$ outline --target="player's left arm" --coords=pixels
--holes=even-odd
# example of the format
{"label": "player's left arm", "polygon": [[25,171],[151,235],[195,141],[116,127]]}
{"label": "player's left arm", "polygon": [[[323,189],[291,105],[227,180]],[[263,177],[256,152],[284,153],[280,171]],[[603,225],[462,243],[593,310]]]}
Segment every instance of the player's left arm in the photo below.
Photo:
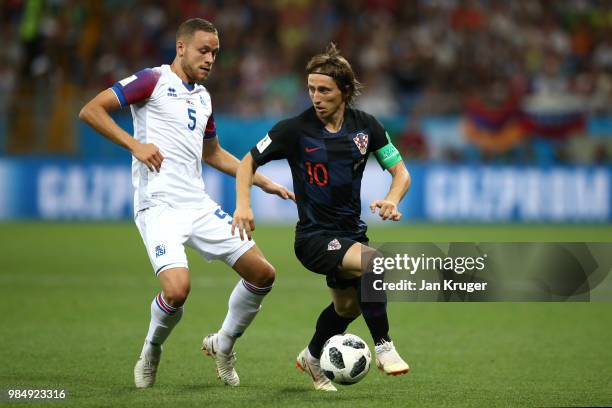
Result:
{"label": "player's left arm", "polygon": [[402,215],[398,209],[399,202],[400,202],[410,187],[411,180],[410,175],[403,161],[400,161],[387,169],[392,176],[392,182],[389,191],[383,200],[375,200],[370,204],[370,208],[373,213],[379,208],[379,214],[382,219],[385,220],[389,219],[393,221],[399,221]]}
{"label": "player's left arm", "polygon": [[375,200],[369,205],[373,214],[378,207],[380,217],[384,220],[400,221],[402,215],[398,209],[399,203],[410,187],[411,179],[405,165],[399,152],[392,142],[388,134],[379,122],[373,118],[371,125],[374,131],[373,136],[372,150],[376,159],[383,170],[387,170],[392,176],[392,182],[389,191],[383,200]]}
{"label": "player's left arm", "polygon": [[[203,159],[205,163],[218,170],[235,178],[240,162],[236,157],[224,149],[220,144],[217,137],[204,139],[203,154]],[[274,182],[265,176],[259,173],[255,173],[253,183],[267,193],[277,195],[282,198],[295,200],[294,194],[285,187]]]}

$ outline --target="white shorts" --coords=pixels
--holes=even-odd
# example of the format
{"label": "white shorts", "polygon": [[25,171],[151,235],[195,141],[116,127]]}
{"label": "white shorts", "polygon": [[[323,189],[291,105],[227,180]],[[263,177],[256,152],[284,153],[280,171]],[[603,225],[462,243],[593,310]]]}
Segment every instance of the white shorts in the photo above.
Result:
{"label": "white shorts", "polygon": [[166,205],[157,205],[138,212],[135,217],[135,222],[143,240],[154,271],[156,275],[169,268],[182,267],[188,268],[188,264],[184,246],[185,244],[194,249],[208,261],[221,260],[231,267],[247,251],[255,245],[254,241],[242,241],[238,234],[232,237],[231,230],[232,217],[227,214],[217,205],[212,209],[176,209]]}

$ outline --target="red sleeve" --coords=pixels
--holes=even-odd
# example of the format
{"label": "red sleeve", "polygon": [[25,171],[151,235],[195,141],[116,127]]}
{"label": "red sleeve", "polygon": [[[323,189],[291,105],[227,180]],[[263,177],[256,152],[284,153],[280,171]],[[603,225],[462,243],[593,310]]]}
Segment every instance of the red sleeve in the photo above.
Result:
{"label": "red sleeve", "polygon": [[117,96],[122,107],[148,99],[152,94],[161,75],[161,72],[151,69],[144,69],[114,84],[111,88]]}
{"label": "red sleeve", "polygon": [[207,122],[204,134],[204,139],[211,139],[217,137],[216,126],[213,114],[211,112],[211,114]]}

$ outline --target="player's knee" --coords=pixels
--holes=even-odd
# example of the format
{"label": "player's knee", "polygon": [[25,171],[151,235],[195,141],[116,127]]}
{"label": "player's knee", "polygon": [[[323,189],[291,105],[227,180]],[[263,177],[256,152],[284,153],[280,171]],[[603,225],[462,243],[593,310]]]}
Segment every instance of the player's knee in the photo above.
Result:
{"label": "player's knee", "polygon": [[361,313],[361,310],[357,299],[343,299],[341,300],[336,300],[334,303],[334,308],[337,314],[342,317],[352,319],[359,317]]}
{"label": "player's knee", "polygon": [[379,250],[368,248],[368,250],[364,252],[363,258],[362,260],[363,262],[362,266],[365,267],[365,271],[370,272],[378,272],[378,269],[380,269],[380,260],[385,258],[385,255]]}
{"label": "player's knee", "polygon": [[276,273],[275,269],[270,263],[266,261],[267,262],[263,262],[256,275],[255,282],[250,282],[259,287],[269,287],[273,285],[275,279]]}
{"label": "player's knee", "polygon": [[179,283],[174,285],[169,288],[164,288],[164,298],[171,306],[176,307],[181,307],[186,301],[190,291],[190,285],[188,281],[183,283]]}
{"label": "player's knee", "polygon": [[272,286],[275,280],[276,275],[276,271],[275,269],[270,263],[266,262],[266,265],[262,272],[261,276],[261,280],[262,280],[261,286],[266,287]]}
{"label": "player's knee", "polygon": [[362,271],[359,269],[339,269],[337,273],[337,276],[345,280],[350,280],[360,278],[362,275]]}

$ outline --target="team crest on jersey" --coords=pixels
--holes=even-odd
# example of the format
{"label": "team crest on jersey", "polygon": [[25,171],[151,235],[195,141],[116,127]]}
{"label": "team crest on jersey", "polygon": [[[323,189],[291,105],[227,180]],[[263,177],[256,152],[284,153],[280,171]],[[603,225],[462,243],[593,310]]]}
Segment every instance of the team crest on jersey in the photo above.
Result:
{"label": "team crest on jersey", "polygon": [[163,256],[166,252],[166,250],[165,245],[161,244],[155,247],[155,256],[158,257]]}
{"label": "team crest on jersey", "polygon": [[357,147],[362,155],[365,155],[367,151],[368,145],[368,134],[366,134],[362,132],[359,132],[353,139]]}
{"label": "team crest on jersey", "polygon": [[333,239],[333,240],[329,242],[327,249],[328,251],[339,250],[341,247],[341,245],[338,239]]}

